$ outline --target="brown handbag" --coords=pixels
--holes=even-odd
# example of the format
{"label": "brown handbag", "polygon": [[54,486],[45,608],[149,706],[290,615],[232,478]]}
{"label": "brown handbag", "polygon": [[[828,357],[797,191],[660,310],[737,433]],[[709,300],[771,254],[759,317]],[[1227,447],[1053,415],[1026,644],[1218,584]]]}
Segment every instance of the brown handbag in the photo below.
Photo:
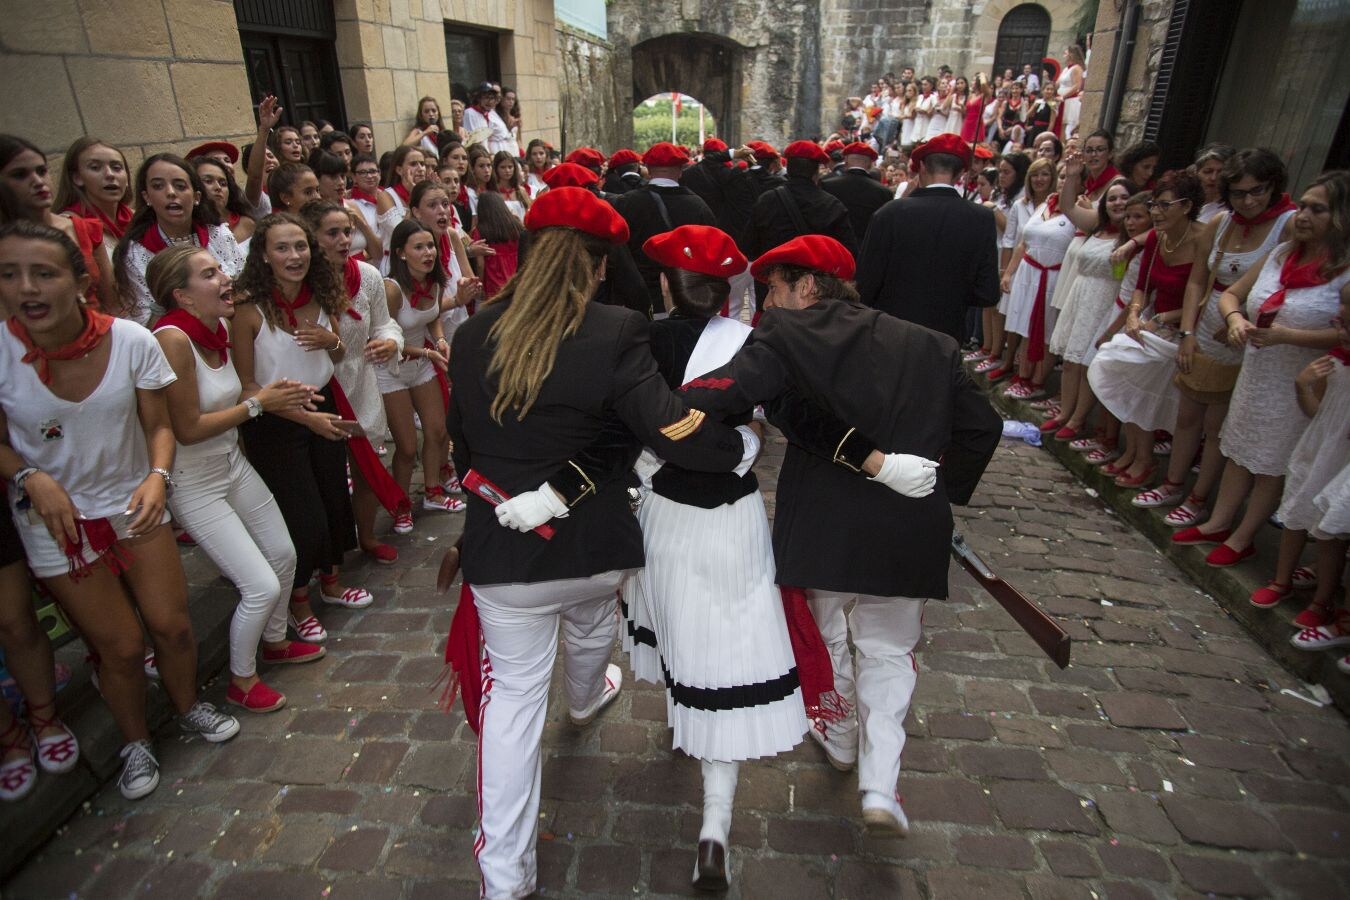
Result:
{"label": "brown handbag", "polygon": [[[1198,349],[1193,353],[1190,373],[1177,371],[1174,376],[1174,385],[1191,400],[1206,405],[1218,404],[1227,401],[1235,386],[1242,365],[1222,363]],[[1216,268],[1224,255],[1221,249],[1215,258],[1215,263],[1209,270],[1204,298],[1197,309],[1197,323],[1206,303],[1211,301]],[[1220,335],[1216,335],[1215,340],[1224,340]]]}

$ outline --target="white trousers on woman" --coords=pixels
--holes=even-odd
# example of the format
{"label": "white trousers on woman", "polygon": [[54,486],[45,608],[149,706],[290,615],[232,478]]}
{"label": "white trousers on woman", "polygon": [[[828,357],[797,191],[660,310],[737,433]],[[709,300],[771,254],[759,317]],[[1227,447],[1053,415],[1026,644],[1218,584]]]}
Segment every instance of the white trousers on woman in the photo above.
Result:
{"label": "white trousers on woman", "polygon": [[[841,722],[826,724],[826,741],[839,748],[838,756],[847,758],[858,748],[858,790],[875,791],[891,796],[895,794],[905,736],[904,723],[917,681],[917,665],[912,654],[921,637],[924,600],[812,590],[808,592],[809,603],[832,660],[836,691],[857,710]],[[850,636],[857,654],[849,653]]]}
{"label": "white trousers on woman", "polygon": [[599,699],[618,628],[616,589],[627,573],[616,570],[585,578],[523,584],[473,586],[485,646],[478,754],[480,832],[474,848],[482,876],[482,896],[491,900],[526,897],[535,891],[537,872],[536,847],[541,774],[541,742],[561,620],[564,646],[564,683],[569,709],[587,710]]}
{"label": "white trousers on woman", "polygon": [[226,454],[185,460],[174,468],[175,489],[169,505],[177,522],[182,526],[239,591],[241,596],[230,625],[230,673],[243,677],[256,674],[256,656],[261,638],[275,643],[285,639],[288,605],[284,600],[295,578],[296,553],[275,498],[237,445]]}

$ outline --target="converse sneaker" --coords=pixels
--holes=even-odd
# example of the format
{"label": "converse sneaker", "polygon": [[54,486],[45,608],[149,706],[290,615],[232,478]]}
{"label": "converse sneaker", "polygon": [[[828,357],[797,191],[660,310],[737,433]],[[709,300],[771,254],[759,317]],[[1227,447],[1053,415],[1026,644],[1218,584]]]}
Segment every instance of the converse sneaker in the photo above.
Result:
{"label": "converse sneaker", "polygon": [[888,796],[884,793],[873,791],[865,791],[862,800],[862,816],[864,824],[870,835],[882,837],[907,837],[909,832],[909,823],[898,796]]}
{"label": "converse sneaker", "polygon": [[125,799],[134,800],[144,797],[156,789],[160,780],[159,765],[148,740],[138,740],[127,744],[122,748],[120,755],[124,763],[118,782],[119,789]]}
{"label": "converse sneaker", "polygon": [[239,721],[233,717],[220,712],[210,703],[199,700],[187,713],[179,717],[179,725],[184,732],[200,734],[207,742],[217,743],[226,741],[235,736],[240,730]]}
{"label": "converse sneaker", "polygon": [[589,709],[581,711],[569,709],[569,719],[573,725],[580,727],[590,724],[596,717],[601,710],[615,699],[622,685],[623,678],[621,669],[617,665],[609,664],[606,670],[603,689],[600,696]]}

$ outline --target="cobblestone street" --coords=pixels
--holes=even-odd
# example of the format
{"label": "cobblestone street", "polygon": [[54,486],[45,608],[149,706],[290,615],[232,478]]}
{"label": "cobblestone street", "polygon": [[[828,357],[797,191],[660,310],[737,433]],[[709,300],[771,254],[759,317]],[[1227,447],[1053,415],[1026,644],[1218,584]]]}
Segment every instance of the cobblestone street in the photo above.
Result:
{"label": "cobblestone street", "polygon": [[[1302,687],[1141,537],[1118,522],[1061,467],[1038,449],[1004,443],[961,523],[970,541],[999,572],[1063,621],[1075,640],[1073,666],[1061,673],[964,574],[953,575],[951,601],[931,604],[900,790],[914,828],[908,841],[869,839],[861,829],[854,776],[838,774],[809,740],[784,757],[743,765],[732,834],[733,898],[1108,898],[1233,896],[1330,897],[1350,895],[1350,729],[1341,713],[1280,692]],[[266,676],[291,702],[279,713],[244,718],[241,736],[219,747],[164,731],[158,740],[164,783],[148,800],[127,802],[110,785],[4,887],[5,897],[455,898],[476,896],[474,742],[458,706],[448,715],[436,708],[435,681],[454,600],[433,591],[435,567],[463,517],[426,514],[412,536],[390,538],[403,554],[399,566],[351,569],[378,601],[365,612],[321,612],[331,636],[325,661]],[[629,682],[615,705],[584,731],[565,724],[556,683],[546,740],[539,852],[542,897],[686,896],[699,824],[699,766],[671,752],[662,692]],[[771,502],[780,441],[761,462],[762,486]],[[217,680],[206,697],[222,703],[225,682]]]}

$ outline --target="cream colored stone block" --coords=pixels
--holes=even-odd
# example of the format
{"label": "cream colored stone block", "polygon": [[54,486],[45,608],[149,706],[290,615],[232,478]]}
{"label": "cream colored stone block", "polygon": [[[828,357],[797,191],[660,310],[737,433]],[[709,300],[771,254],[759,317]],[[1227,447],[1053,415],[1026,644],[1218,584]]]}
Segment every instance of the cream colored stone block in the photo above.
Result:
{"label": "cream colored stone block", "polygon": [[444,114],[448,120],[449,114],[450,84],[446,73],[428,72],[419,71],[415,73],[417,93],[419,97],[430,96],[437,99],[438,103],[443,107]]}
{"label": "cream colored stone block", "polygon": [[3,11],[3,44],[9,51],[55,54],[80,54],[89,51],[84,26],[76,0],[6,0],[0,7]]}
{"label": "cream colored stone block", "polygon": [[24,90],[8,90],[0,107],[0,132],[23,136],[49,152],[64,150],[74,139],[89,131],[81,122],[72,86],[61,57],[55,56],[0,54],[0,85],[24,85]]}
{"label": "cream colored stone block", "polygon": [[407,128],[401,128],[395,123],[386,121],[374,123],[372,127],[375,133],[377,155],[393,149],[400,145],[407,132]]}
{"label": "cream colored stone block", "polygon": [[371,19],[380,24],[390,24],[392,21],[390,0],[373,0],[373,7]]}
{"label": "cream colored stone block", "polygon": [[175,57],[182,59],[211,60],[234,62],[242,58],[237,22],[232,3],[213,0],[164,0],[164,11],[167,18]]}
{"label": "cream colored stone block", "polygon": [[344,102],[348,119],[358,121],[369,121],[371,116],[368,75],[375,70],[348,67],[339,69],[339,74],[343,91]]}
{"label": "cream colored stone block", "polygon": [[[129,59],[89,58],[70,68],[71,79],[82,115],[85,131],[119,145],[129,143],[141,144],[182,139],[184,133],[167,66],[159,62]],[[186,104],[199,99],[180,94],[179,99]]]}
{"label": "cream colored stone block", "polygon": [[403,32],[407,64],[409,68],[416,70],[421,68],[420,49],[417,32],[414,28]]}
{"label": "cream colored stone block", "polygon": [[419,67],[423,72],[448,72],[447,64],[443,24],[439,22],[433,23],[424,22],[418,24],[417,30]]}
{"label": "cream colored stone block", "polygon": [[399,69],[408,67],[408,62],[403,30],[393,26],[383,26],[381,30],[383,42],[385,65],[392,69]]}
{"label": "cream colored stone block", "polygon": [[80,3],[91,52],[119,56],[152,56],[165,57],[173,55],[164,8],[161,0],[84,0]]}
{"label": "cream colored stone block", "polygon": [[192,138],[219,134],[223,132],[245,130],[254,122],[246,70],[241,62],[230,64],[208,63],[175,63],[169,66],[175,94],[178,99],[185,137]]}
{"label": "cream colored stone block", "polygon": [[390,20],[393,25],[400,28],[405,27],[409,24],[411,17],[408,0],[390,0]]}
{"label": "cream colored stone block", "polygon": [[397,70],[393,71],[393,107],[377,110],[377,115],[401,123],[405,122],[409,128],[417,113],[417,102],[421,95],[417,91],[416,73],[408,69]]}
{"label": "cream colored stone block", "polygon": [[394,116],[395,100],[393,73],[387,69],[367,70],[367,83],[369,107],[368,118],[372,120],[389,120]]}

